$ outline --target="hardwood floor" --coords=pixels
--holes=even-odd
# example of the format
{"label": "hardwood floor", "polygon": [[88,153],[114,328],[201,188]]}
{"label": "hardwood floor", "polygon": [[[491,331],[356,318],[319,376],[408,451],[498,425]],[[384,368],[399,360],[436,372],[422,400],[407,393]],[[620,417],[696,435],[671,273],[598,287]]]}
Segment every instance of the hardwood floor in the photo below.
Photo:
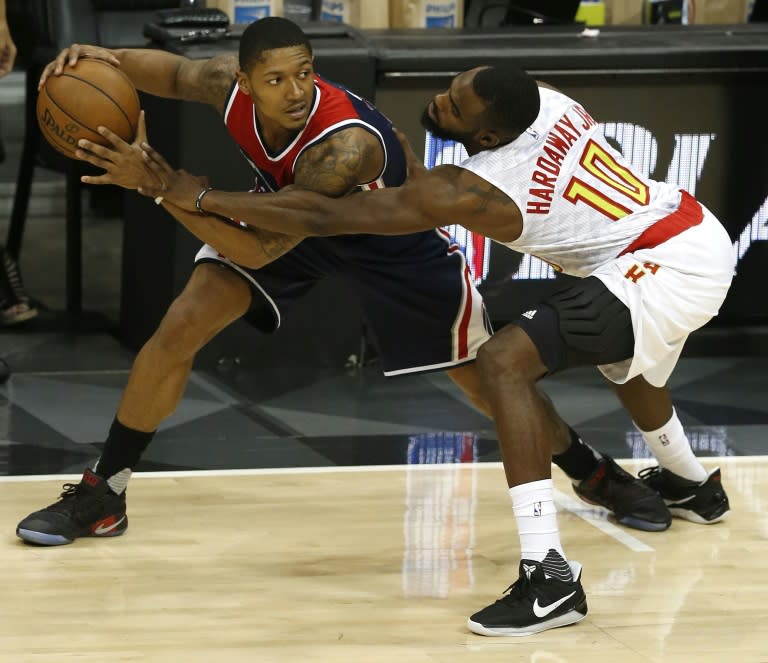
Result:
{"label": "hardwood floor", "polygon": [[576,500],[563,475],[555,469],[560,524],[567,556],[582,562],[590,612],[580,624],[524,638],[484,638],[466,631],[466,616],[498,597],[517,576],[517,535],[499,464],[144,474],[135,475],[129,488],[130,527],[124,536],[113,539],[81,539],[69,546],[45,548],[26,545],[14,537],[15,523],[28,512],[53,501],[64,477],[13,477],[0,481],[0,571],[4,598],[0,606],[1,661],[323,661],[406,662],[527,661],[538,663],[686,661],[768,662],[766,543],[768,529],[768,458],[744,457],[722,461],[724,483],[732,503],[731,518],[715,526],[702,526],[676,520],[666,533],[644,533],[615,526],[603,513]]}

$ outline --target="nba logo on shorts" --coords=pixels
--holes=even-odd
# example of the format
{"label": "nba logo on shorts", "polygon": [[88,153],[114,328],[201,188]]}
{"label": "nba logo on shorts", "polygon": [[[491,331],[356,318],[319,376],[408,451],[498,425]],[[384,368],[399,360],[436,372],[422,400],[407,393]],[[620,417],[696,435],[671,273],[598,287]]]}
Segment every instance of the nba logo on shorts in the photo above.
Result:
{"label": "nba logo on shorts", "polygon": [[533,505],[534,516],[537,517],[541,516],[542,514],[541,502],[534,502]]}

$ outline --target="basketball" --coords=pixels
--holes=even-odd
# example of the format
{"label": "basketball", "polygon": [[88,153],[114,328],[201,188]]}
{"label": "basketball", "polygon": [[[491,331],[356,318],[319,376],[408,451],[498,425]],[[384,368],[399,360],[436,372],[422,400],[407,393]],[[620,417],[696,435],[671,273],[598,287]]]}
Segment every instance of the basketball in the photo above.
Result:
{"label": "basketball", "polygon": [[129,143],[134,140],[138,122],[140,106],[137,92],[129,78],[120,70],[107,62],[96,59],[79,59],[74,67],[66,66],[61,75],[49,77],[40,91],[36,107],[37,120],[43,135],[54,148],[68,157],[73,157],[79,139],[86,139],[99,144],[109,146],[108,141],[97,132],[97,126],[105,126]]}

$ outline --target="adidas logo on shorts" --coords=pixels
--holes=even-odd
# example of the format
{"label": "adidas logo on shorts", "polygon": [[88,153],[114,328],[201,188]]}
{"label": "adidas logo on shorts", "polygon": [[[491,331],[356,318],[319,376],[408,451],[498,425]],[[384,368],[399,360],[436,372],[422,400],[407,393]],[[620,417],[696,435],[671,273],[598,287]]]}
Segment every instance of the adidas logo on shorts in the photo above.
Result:
{"label": "adidas logo on shorts", "polygon": [[537,312],[536,308],[533,310],[529,310],[523,313],[522,316],[527,318],[529,319],[533,319],[533,318]]}

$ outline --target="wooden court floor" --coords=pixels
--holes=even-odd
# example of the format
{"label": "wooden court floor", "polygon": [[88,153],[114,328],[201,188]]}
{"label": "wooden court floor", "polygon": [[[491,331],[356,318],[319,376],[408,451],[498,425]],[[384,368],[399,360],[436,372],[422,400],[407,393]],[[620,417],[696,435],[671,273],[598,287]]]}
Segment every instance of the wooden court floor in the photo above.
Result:
{"label": "wooden court floor", "polygon": [[720,462],[733,513],[727,522],[707,527],[676,520],[666,533],[643,533],[614,526],[602,511],[577,502],[560,470],[554,471],[565,554],[582,563],[590,613],[580,624],[524,638],[485,638],[466,631],[466,616],[497,598],[517,576],[517,536],[501,468],[497,464],[220,473],[150,474],[135,476],[129,488],[129,530],[116,539],[82,539],[69,546],[46,548],[26,546],[13,535],[16,522],[30,511],[54,500],[63,478],[9,478],[0,482],[0,583],[0,661],[64,661],[361,662],[366,663],[524,661],[532,663],[768,662],[768,458],[738,457]]}

